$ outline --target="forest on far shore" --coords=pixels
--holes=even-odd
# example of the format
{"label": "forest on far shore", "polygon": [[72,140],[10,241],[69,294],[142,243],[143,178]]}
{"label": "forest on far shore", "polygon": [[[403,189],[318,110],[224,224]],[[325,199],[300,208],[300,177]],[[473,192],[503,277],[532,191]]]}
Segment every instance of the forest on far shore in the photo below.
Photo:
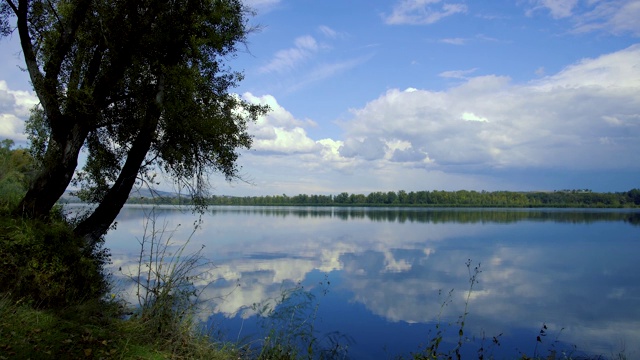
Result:
{"label": "forest on far shore", "polygon": [[[344,192],[334,195],[313,195],[301,194],[293,196],[279,195],[237,197],[230,196],[210,196],[206,202],[210,205],[274,206],[410,206],[433,207],[560,207],[605,208],[640,207],[640,189],[633,189],[626,192],[600,193],[586,189],[582,190],[561,190],[544,192],[482,191],[404,191],[372,192],[368,194],[351,194]],[[163,193],[149,196],[131,196],[128,202],[139,204],[162,204],[185,205],[190,204],[190,200],[185,197]]]}

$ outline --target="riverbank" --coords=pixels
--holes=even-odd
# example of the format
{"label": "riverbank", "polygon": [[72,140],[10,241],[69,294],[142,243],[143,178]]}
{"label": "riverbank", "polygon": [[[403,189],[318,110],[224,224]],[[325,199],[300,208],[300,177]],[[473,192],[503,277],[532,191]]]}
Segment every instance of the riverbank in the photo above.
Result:
{"label": "riverbank", "polygon": [[117,294],[111,294],[111,285],[105,267],[110,261],[110,253],[99,245],[91,248],[84,247],[81,239],[75,238],[67,220],[55,214],[47,221],[22,219],[11,216],[6,208],[0,210],[0,295],[0,359],[223,359],[238,358],[239,350],[234,347],[219,343],[200,333],[193,317],[166,316],[156,310],[164,304],[158,296],[139,306],[123,303]]}
{"label": "riverbank", "polygon": [[0,353],[0,359],[180,359],[225,359],[238,358],[239,351],[233,347],[215,343],[208,338],[186,329],[183,333],[164,338],[154,337],[142,318],[121,319],[122,309],[117,303],[106,301],[91,300],[61,309],[39,309],[23,301],[14,301],[6,295],[0,295]]}

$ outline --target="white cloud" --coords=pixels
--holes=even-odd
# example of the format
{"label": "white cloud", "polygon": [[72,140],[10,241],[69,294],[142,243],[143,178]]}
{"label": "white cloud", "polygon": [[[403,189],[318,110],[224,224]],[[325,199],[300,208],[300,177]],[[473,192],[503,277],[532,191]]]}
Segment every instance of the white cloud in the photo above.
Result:
{"label": "white cloud", "polygon": [[39,103],[37,97],[31,92],[16,90],[12,90],[8,88],[6,81],[0,79],[0,137],[14,139],[12,140],[23,141],[27,139],[24,133],[24,122],[28,119],[31,109]]}
{"label": "white cloud", "polygon": [[439,41],[439,42],[448,44],[457,45],[464,45],[467,41],[467,39],[463,38],[445,38],[440,40]]}
{"label": "white cloud", "polygon": [[317,124],[311,120],[301,120],[297,119],[289,112],[281,106],[273,96],[269,95],[258,97],[250,93],[244,93],[243,98],[248,101],[255,104],[268,105],[271,110],[268,114],[259,118],[256,122],[249,125],[249,133],[254,136],[254,142],[252,148],[258,152],[273,153],[304,153],[320,151],[322,146],[307,136],[306,130],[303,127],[313,127]]}
{"label": "white cloud", "polygon": [[356,67],[370,59],[372,56],[361,56],[363,57],[349,59],[342,61],[320,64],[306,72],[297,83],[293,84],[289,87],[288,91],[294,91],[316,82],[338,75]]}
{"label": "white cloud", "polygon": [[424,160],[428,157],[428,154],[420,150],[417,150],[412,147],[409,147],[405,149],[395,149],[392,156],[390,160],[394,162],[420,162]]}
{"label": "white cloud", "polygon": [[602,31],[611,33],[616,35],[629,34],[636,36],[640,36],[640,24],[637,20],[640,16],[640,3],[636,0],[611,0],[609,1],[602,1],[594,3],[594,6],[583,12],[575,15],[575,32],[581,32]]}
{"label": "white cloud", "polygon": [[324,36],[331,38],[335,38],[339,35],[338,32],[329,27],[325,25],[321,25],[318,29]]}
{"label": "white cloud", "polygon": [[314,141],[308,137],[304,129],[298,127],[288,130],[281,128],[273,128],[274,135],[274,139],[258,139],[254,141],[253,148],[258,151],[287,153],[306,152],[313,152],[320,149],[320,146]]}
{"label": "white cloud", "polygon": [[[424,90],[403,91],[391,90],[359,109],[353,110],[353,119],[343,124],[346,131],[344,156],[353,155],[361,139],[374,138],[381,142],[400,140],[411,144],[412,153],[404,154],[402,149],[391,156],[396,161],[404,160],[410,162],[413,155],[426,154],[439,166],[455,165],[458,171],[470,170],[478,166],[494,168],[556,167],[576,169],[611,168],[639,168],[633,157],[621,155],[640,152],[640,99],[637,95],[640,90],[640,44],[615,53],[581,61],[568,67],[556,74],[527,84],[513,84],[509,78],[496,76],[483,76],[471,78],[459,86],[440,92]],[[383,158],[371,150],[364,159]]]}
{"label": "white cloud", "polygon": [[243,0],[243,3],[253,9],[257,9],[261,10],[272,7],[280,3],[282,1],[280,0]]}
{"label": "white cloud", "polygon": [[563,18],[571,16],[573,10],[576,6],[578,4],[578,0],[536,0],[533,10],[541,9],[543,8],[548,9],[552,17],[557,18]]}
{"label": "white cloud", "polygon": [[449,78],[465,79],[469,77],[467,75],[471,74],[477,70],[477,68],[472,68],[474,69],[462,70],[458,70],[446,71],[439,74],[440,77]]}
{"label": "white cloud", "polygon": [[[283,81],[282,75],[287,75],[284,86],[284,92],[294,92],[311,84],[335,76],[360,65],[371,58],[372,54],[344,59],[329,58],[327,61],[325,56],[331,52],[332,46],[330,42],[320,42],[309,34],[295,39],[293,47],[278,51],[268,63],[257,70],[261,73],[276,73],[279,81]],[[344,35],[327,26],[318,26],[318,31],[323,34],[325,40],[334,40],[344,37]]]}
{"label": "white cloud", "polygon": [[415,25],[432,24],[446,17],[461,13],[467,13],[467,6],[463,4],[457,4],[447,3],[439,4],[442,0],[401,0],[395,4],[391,14],[384,17],[385,22],[392,25],[407,24]]}
{"label": "white cloud", "polygon": [[267,124],[270,126],[282,127],[286,129],[292,129],[296,127],[307,126],[314,127],[318,125],[315,122],[309,119],[303,120],[296,119],[293,115],[280,105],[272,95],[265,95],[260,97],[256,96],[249,92],[243,94],[243,98],[253,104],[268,105],[270,109],[269,113],[258,120],[258,125],[263,124]]}
{"label": "white cloud", "polygon": [[549,90],[553,87],[575,88],[598,87],[611,89],[616,88],[640,88],[640,62],[638,61],[640,54],[640,44],[636,44],[617,52],[603,55],[594,59],[584,59],[572,65],[568,66],[557,74],[548,77],[534,83],[535,88]]}
{"label": "white cloud", "polygon": [[358,157],[368,160],[382,159],[385,155],[387,147],[385,143],[379,139],[374,137],[366,137],[365,139],[359,140],[351,138],[346,140],[343,146],[338,149],[340,155],[347,158]]}
{"label": "white cloud", "polygon": [[266,65],[260,68],[260,72],[267,73],[275,72],[280,73],[294,69],[301,63],[309,58],[318,51],[319,46],[315,38],[309,35],[305,35],[297,38],[294,41],[294,47],[276,52],[273,59]]}
{"label": "white cloud", "polygon": [[471,112],[464,112],[461,117],[463,120],[468,121],[474,121],[487,122],[488,120],[487,118],[479,116]]}
{"label": "white cloud", "polygon": [[534,0],[532,8],[526,12],[530,15],[537,10],[544,9],[548,10],[551,16],[556,19],[570,19],[574,24],[574,31],[582,33],[582,32],[603,31],[616,35],[629,34],[636,36],[640,36],[640,21],[636,20],[640,17],[640,2],[636,0],[610,0],[588,1],[577,2],[579,0]]}
{"label": "white cloud", "polygon": [[15,140],[22,141],[26,140],[26,136],[24,133],[24,121],[10,114],[0,114],[0,139],[4,139],[6,138]]}

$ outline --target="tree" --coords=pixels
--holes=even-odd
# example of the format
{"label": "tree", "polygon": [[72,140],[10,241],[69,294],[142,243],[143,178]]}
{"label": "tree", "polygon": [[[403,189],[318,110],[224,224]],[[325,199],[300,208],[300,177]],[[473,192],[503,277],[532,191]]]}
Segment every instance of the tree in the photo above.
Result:
{"label": "tree", "polygon": [[[247,124],[266,112],[266,107],[250,104],[229,92],[242,78],[242,74],[231,70],[226,63],[252,29],[246,23],[250,13],[240,0],[136,0],[4,0],[0,7],[0,31],[6,36],[17,29],[28,74],[41,105],[33,114],[30,126],[40,148],[40,169],[15,212],[23,216],[45,218],[74,177],[81,149],[87,149],[89,159],[76,180],[83,185],[82,197],[98,204],[94,212],[74,228],[76,234],[94,242],[105,234],[126,200],[136,181],[154,181],[153,170],[158,168],[170,175],[178,187],[187,189],[197,204],[204,204],[208,188],[208,176],[213,172],[220,172],[229,180],[238,178],[238,149],[251,147],[251,138],[247,131]],[[15,19],[16,29],[10,26]]]}
{"label": "tree", "polygon": [[33,160],[29,153],[23,149],[12,149],[14,142],[8,139],[3,139],[0,143],[0,207],[4,207],[14,205],[26,191],[25,184],[33,174],[34,166]]}

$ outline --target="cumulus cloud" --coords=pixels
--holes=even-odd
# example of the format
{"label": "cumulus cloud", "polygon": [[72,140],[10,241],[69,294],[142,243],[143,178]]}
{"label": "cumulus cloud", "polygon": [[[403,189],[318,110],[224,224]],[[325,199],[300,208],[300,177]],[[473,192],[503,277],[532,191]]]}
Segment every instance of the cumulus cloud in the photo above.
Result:
{"label": "cumulus cloud", "polygon": [[559,87],[576,89],[581,88],[593,88],[598,87],[608,90],[628,88],[631,89],[640,87],[640,69],[638,65],[638,57],[640,54],[640,44],[636,44],[614,53],[602,55],[596,58],[588,58],[566,67],[558,73],[534,83],[534,88],[549,90]]}
{"label": "cumulus cloud", "polygon": [[297,119],[289,112],[281,106],[273,96],[269,95],[265,95],[261,97],[256,96],[250,93],[244,93],[243,98],[248,101],[255,104],[268,105],[271,110],[268,114],[259,118],[256,122],[249,125],[249,133],[254,136],[253,149],[259,152],[266,153],[298,153],[319,152],[323,146],[307,136],[305,127],[313,127],[317,124],[311,120],[301,120]]}
{"label": "cumulus cloud", "polygon": [[296,152],[313,152],[320,149],[321,145],[318,144],[313,140],[308,137],[305,130],[301,128],[295,128],[290,130],[286,130],[281,128],[274,128],[274,137],[271,139],[255,139],[253,148],[258,151],[265,152],[293,153]]}
{"label": "cumulus cloud", "polygon": [[411,147],[404,149],[395,149],[392,156],[390,160],[394,162],[419,162],[427,158],[427,154],[423,151],[417,150]]}
{"label": "cumulus cloud", "polygon": [[[640,90],[640,67],[636,66],[640,54],[640,45],[635,45],[618,52],[580,61],[553,75],[526,84],[515,84],[508,78],[494,75],[473,77],[456,87],[440,92],[412,89],[405,91],[393,89],[359,109],[352,110],[353,119],[343,124],[346,132],[341,156],[353,156],[360,147],[378,149],[367,153],[366,159],[380,159],[381,142],[404,141],[428,155],[438,165],[482,166],[491,168],[556,167],[579,169],[602,168],[637,169],[638,165],[631,157],[619,155],[640,152],[640,100],[637,95]],[[393,161],[410,161],[414,156],[394,150]],[[376,146],[365,147],[362,139],[376,138]]]}
{"label": "cumulus cloud", "polygon": [[[251,171],[251,176],[261,180],[260,187],[250,190],[260,194],[273,193],[328,193],[335,191],[364,192],[386,189],[421,189],[427,184],[430,189],[464,189],[488,190],[559,187],[563,185],[541,184],[539,178],[524,186],[522,179],[508,176],[519,172],[538,173],[551,169],[560,169],[564,172],[587,171],[640,171],[640,166],[631,154],[640,152],[640,70],[637,60],[640,56],[640,44],[616,52],[578,61],[557,72],[538,77],[528,82],[517,83],[508,77],[496,75],[473,76],[472,70],[455,71],[444,74],[461,79],[456,86],[438,91],[417,88],[391,89],[359,108],[351,109],[349,117],[336,123],[343,131],[321,139],[313,138],[315,121],[295,117],[269,95],[259,96],[244,94],[245,99],[271,106],[272,112],[251,126],[250,132],[255,136],[254,150],[241,157],[243,167]],[[286,182],[278,176],[287,173]],[[274,153],[280,156],[261,156]]]}
{"label": "cumulus cloud", "polygon": [[0,79],[0,137],[4,138],[8,138],[20,141],[26,140],[26,136],[24,133],[24,121],[28,119],[31,109],[40,102],[33,93],[25,91],[13,90],[8,88],[6,81]]}
{"label": "cumulus cloud", "polygon": [[379,139],[374,137],[367,137],[362,140],[353,139],[351,138],[346,140],[343,146],[339,148],[340,155],[346,157],[360,157],[367,160],[374,160],[384,158],[387,147],[385,143]]}
{"label": "cumulus cloud", "polygon": [[384,20],[387,24],[394,25],[406,24],[419,25],[432,24],[446,17],[461,13],[467,13],[467,6],[463,4],[445,3],[441,4],[441,0],[401,0],[395,4],[391,14],[384,16]]}
{"label": "cumulus cloud", "polygon": [[315,122],[309,119],[303,120],[296,119],[294,116],[278,103],[276,99],[271,95],[257,96],[249,92],[243,94],[244,99],[254,104],[267,105],[270,109],[269,113],[265,117],[261,117],[258,121],[258,124],[267,124],[271,126],[281,127],[287,129],[292,129],[296,127],[303,127],[307,126],[312,127],[318,126]]}

